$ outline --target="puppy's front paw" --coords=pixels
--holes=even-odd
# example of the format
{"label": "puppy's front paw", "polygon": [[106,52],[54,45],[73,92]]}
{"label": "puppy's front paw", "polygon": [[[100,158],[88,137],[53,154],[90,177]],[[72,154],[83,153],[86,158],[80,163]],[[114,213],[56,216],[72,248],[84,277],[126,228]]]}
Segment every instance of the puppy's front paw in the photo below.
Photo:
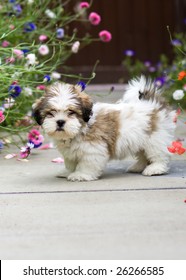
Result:
{"label": "puppy's front paw", "polygon": [[65,169],[62,169],[62,171],[58,173],[56,177],[59,178],[67,178],[71,172],[67,169],[63,168]]}
{"label": "puppy's front paw", "polygon": [[80,181],[78,182],[83,181],[88,181],[97,180],[98,178],[94,176],[90,175],[92,174],[87,174],[79,172],[74,172],[70,174],[67,179],[70,181]]}

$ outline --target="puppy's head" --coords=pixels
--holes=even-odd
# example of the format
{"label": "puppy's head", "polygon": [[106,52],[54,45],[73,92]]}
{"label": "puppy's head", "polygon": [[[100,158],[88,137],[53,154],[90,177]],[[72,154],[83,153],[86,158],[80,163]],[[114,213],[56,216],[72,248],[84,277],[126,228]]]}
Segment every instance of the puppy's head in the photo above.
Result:
{"label": "puppy's head", "polygon": [[81,130],[84,125],[89,121],[92,111],[92,106],[93,104],[90,98],[86,93],[81,91],[81,87],[77,85],[73,85],[61,83],[57,82],[46,89],[44,96],[37,100],[35,104],[33,104],[33,111],[36,122],[43,127],[47,134],[57,139],[71,139],[75,137]]}

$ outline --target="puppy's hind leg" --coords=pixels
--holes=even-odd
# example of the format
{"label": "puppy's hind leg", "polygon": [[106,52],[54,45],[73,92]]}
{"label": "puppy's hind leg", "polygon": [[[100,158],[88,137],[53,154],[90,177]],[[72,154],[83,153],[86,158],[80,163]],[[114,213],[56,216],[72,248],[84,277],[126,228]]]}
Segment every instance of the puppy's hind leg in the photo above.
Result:
{"label": "puppy's hind leg", "polygon": [[158,147],[150,147],[145,151],[148,159],[150,163],[144,170],[142,174],[146,176],[159,175],[166,174],[167,172],[168,174],[170,157],[166,148],[165,146],[163,150],[160,145],[159,149]]}
{"label": "puppy's hind leg", "polygon": [[136,162],[130,166],[129,167],[127,170],[127,172],[134,173],[140,173],[144,170],[148,163],[148,161],[144,153],[144,151],[141,151],[136,154],[137,162]]}

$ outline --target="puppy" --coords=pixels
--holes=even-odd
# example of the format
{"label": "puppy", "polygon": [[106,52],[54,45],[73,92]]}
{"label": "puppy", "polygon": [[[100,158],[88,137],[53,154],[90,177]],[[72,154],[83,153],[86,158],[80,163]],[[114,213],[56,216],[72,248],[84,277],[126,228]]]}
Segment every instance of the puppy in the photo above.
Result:
{"label": "puppy", "polygon": [[169,110],[161,96],[161,92],[157,89],[152,81],[146,79],[143,76],[130,82],[122,100],[115,104],[99,103],[94,104],[89,96],[77,85],[73,85],[57,82],[47,88],[45,94],[33,106],[34,115],[38,124],[42,126],[46,133],[53,138],[59,150],[64,158],[65,168],[60,176],[72,181],[89,181],[98,179],[102,174],[108,161],[112,159],[123,159],[130,155],[136,158],[137,162],[127,169],[130,172],[137,172],[147,176],[164,174],[168,172],[169,154],[167,147],[172,141],[175,125],[173,121],[176,112]]}

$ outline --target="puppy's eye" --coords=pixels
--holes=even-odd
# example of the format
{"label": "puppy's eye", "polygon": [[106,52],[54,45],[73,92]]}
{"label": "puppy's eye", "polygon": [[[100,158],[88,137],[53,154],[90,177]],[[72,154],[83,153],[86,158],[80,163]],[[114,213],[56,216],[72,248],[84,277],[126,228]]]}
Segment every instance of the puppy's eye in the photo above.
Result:
{"label": "puppy's eye", "polygon": [[68,116],[72,116],[72,115],[76,114],[76,112],[72,110],[69,110],[68,112]]}
{"label": "puppy's eye", "polygon": [[56,111],[48,111],[46,115],[48,117],[54,117],[56,113]]}

